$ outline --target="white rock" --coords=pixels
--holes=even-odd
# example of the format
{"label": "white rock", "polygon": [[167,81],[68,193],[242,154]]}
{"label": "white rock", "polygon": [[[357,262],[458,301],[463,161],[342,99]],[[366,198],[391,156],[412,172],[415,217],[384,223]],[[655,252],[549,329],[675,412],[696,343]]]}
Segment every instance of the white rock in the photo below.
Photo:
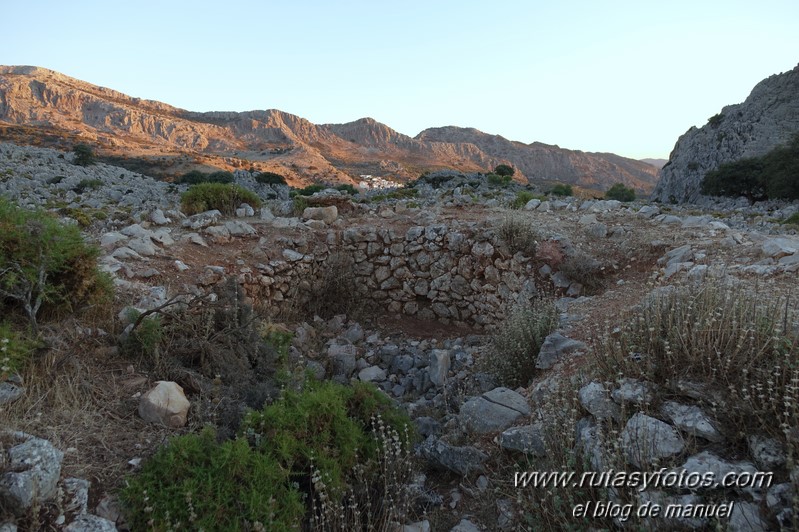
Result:
{"label": "white rock", "polygon": [[269,221],[274,219],[275,217],[270,208],[265,206],[260,209],[260,219],[265,221]]}
{"label": "white rock", "polygon": [[171,223],[171,220],[165,216],[163,211],[160,209],[156,209],[150,213],[150,220],[157,225],[165,225]]}
{"label": "white rock", "polygon": [[249,224],[245,222],[236,220],[233,220],[225,222],[224,226],[228,231],[231,236],[241,236],[254,235],[258,232]]}
{"label": "white rock", "polygon": [[651,218],[659,214],[661,210],[657,206],[651,205],[646,205],[641,207],[637,213],[637,215],[646,218]]}
{"label": "white rock", "polygon": [[668,424],[639,412],[629,419],[622,432],[622,448],[629,463],[639,468],[649,465],[653,460],[670,457],[682,452],[685,446],[683,439],[672,426]]}
{"label": "white rock", "polygon": [[524,210],[531,211],[537,209],[541,203],[541,200],[537,199],[534,198],[527,202],[524,207]]}
{"label": "white rock", "polygon": [[400,532],[431,532],[431,528],[430,523],[428,520],[421,521],[405,525],[401,528]]}
{"label": "white rock", "polygon": [[236,217],[251,217],[255,215],[255,211],[254,211],[253,207],[246,203],[242,203],[236,211]]}
{"label": "white rock", "polygon": [[686,405],[671,401],[666,401],[661,407],[661,412],[678,428],[688,433],[705,439],[712,442],[722,442],[724,438],[715,427],[712,420],[697,406],[693,405]]}
{"label": "white rock", "polygon": [[332,205],[331,206],[321,207],[309,207],[305,208],[302,214],[302,217],[307,220],[319,220],[324,222],[327,224],[331,224],[338,218],[338,210],[336,206]]}
{"label": "white rock", "polygon": [[142,396],[139,405],[139,415],[145,420],[152,423],[159,423],[174,428],[185,426],[188,411],[190,404],[183,393],[183,389],[177,383],[170,381],[159,381],[155,387]]}
{"label": "white rock", "polygon": [[432,383],[437,386],[442,386],[446,380],[451,362],[450,354],[448,350],[434,349],[430,354],[428,370],[429,376]]}
{"label": "white rock", "polygon": [[142,256],[153,256],[157,253],[157,249],[149,238],[133,238],[127,242],[127,247],[131,249],[137,253]]}
{"label": "white rock", "polygon": [[612,419],[619,420],[621,416],[621,411],[618,405],[612,401],[606,388],[601,384],[597,382],[592,382],[581,388],[578,393],[581,405],[592,415],[599,420]]}
{"label": "white rock", "polygon": [[133,250],[128,247],[124,246],[116,249],[111,255],[114,258],[120,260],[132,259],[139,260],[143,260],[142,256]]}
{"label": "white rock", "polygon": [[762,245],[762,251],[767,257],[779,258],[788,255],[792,255],[799,252],[799,243],[796,239],[784,237],[778,237],[765,240]]}
{"label": "white rock", "polygon": [[378,366],[371,366],[361,370],[358,375],[359,380],[367,382],[375,382],[384,381],[386,378],[386,371]]}
{"label": "white rock", "polygon": [[100,239],[100,246],[104,248],[110,248],[114,247],[118,243],[124,241],[129,238],[121,233],[115,232],[104,233]]}
{"label": "white rock", "polygon": [[285,259],[290,262],[297,262],[303,259],[304,255],[296,251],[287,248],[283,250],[282,254]]}
{"label": "white rock", "polygon": [[756,504],[748,502],[736,502],[733,507],[732,513],[729,520],[727,530],[730,532],[764,532],[770,529],[769,524],[763,520],[760,515],[759,506]]}

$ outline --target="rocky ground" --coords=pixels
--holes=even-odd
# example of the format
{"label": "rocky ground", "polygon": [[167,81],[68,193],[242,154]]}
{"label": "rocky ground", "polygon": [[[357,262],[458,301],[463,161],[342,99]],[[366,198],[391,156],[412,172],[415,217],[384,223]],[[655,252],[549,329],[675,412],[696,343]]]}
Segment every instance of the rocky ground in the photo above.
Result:
{"label": "rocky ground", "polygon": [[[777,479],[769,489],[739,489],[730,496],[735,505],[725,525],[734,530],[765,530],[791,519],[791,491],[799,480],[782,443],[761,434],[748,434],[748,449],[734,448],[706,406],[709,393],[700,383],[684,382],[681,395],[660,382],[602,380],[596,371],[595,352],[601,335],[622,324],[624,313],[653,292],[701,285],[711,278],[731,279],[795,296],[799,246],[795,228],[778,223],[799,210],[799,204],[749,204],[729,201],[702,208],[571,198],[534,199],[515,212],[506,208],[515,192],[474,183],[474,176],[455,176],[442,187],[420,186],[416,198],[357,202],[328,192],[318,201],[325,206],[294,217],[287,190],[261,188],[243,171],[236,178],[268,201],[258,211],[244,204],[233,218],[212,212],[189,217],[180,212],[179,187],[105,165],[78,167],[70,163],[71,154],[0,143],[0,192],[25,205],[45,206],[60,213],[68,223],[79,223],[101,250],[101,267],[114,276],[118,292],[116,305],[93,323],[71,318],[44,329],[52,348],[41,356],[38,374],[16,376],[0,384],[1,419],[9,429],[1,439],[5,467],[0,488],[24,508],[58,499],[51,513],[50,529],[109,530],[124,526],[113,497],[123,478],[171,435],[191,431],[210,421],[234,433],[234,414],[277,392],[259,388],[257,370],[240,376],[236,360],[207,368],[178,366],[164,353],[158,361],[133,359],[118,350],[116,338],[131,327],[127,306],[145,312],[180,298],[224,297],[225,280],[232,277],[244,291],[242,302],[293,334],[289,364],[344,383],[354,379],[373,382],[410,412],[423,439],[415,451],[419,461],[418,500],[425,512],[404,530],[535,530],[526,501],[513,486],[514,474],[551,452],[545,426],[554,404],[574,409],[574,425],[562,429],[582,449],[596,472],[610,469],[601,427],[613,421],[619,428],[618,443],[630,469],[673,457],[689,473],[774,471]],[[480,313],[482,299],[474,299],[475,313],[454,310],[408,313],[398,272],[408,270],[406,279],[431,281],[411,286],[421,305],[441,300],[432,281],[439,278],[417,260],[391,266],[370,292],[385,292],[387,297],[352,307],[352,312],[324,317],[303,316],[291,302],[290,273],[330,255],[335,236],[357,230],[365,242],[384,240],[388,264],[393,242],[404,242],[396,257],[427,251],[433,255],[449,249],[478,264],[465,272],[454,264],[450,275],[489,281],[497,270],[496,292],[507,286],[508,264],[515,260],[539,292],[553,296],[559,321],[539,352],[530,354],[538,372],[529,384],[509,389],[492,372],[492,336],[504,323]],[[141,406],[157,381],[177,381],[188,399],[186,425],[178,412],[174,428],[151,422]],[[536,231],[538,243],[534,256],[506,254],[497,229],[511,215]],[[649,490],[640,499],[698,504],[704,500],[703,492]],[[686,516],[666,525],[688,528],[710,527],[712,519]],[[453,250],[448,234],[483,235]],[[587,274],[563,266],[572,257],[583,257]],[[33,478],[39,484],[38,503],[24,493]],[[638,407],[664,395],[656,409]],[[561,403],[565,388],[574,391],[571,402]],[[373,260],[364,242],[362,263]],[[620,520],[604,519],[602,525],[623,526]]]}

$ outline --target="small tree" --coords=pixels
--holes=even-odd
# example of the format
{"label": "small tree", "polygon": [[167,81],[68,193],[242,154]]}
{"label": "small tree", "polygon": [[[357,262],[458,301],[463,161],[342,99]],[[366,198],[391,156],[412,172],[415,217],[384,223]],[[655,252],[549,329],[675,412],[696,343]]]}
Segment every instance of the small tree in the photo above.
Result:
{"label": "small tree", "polygon": [[573,190],[571,185],[567,184],[557,184],[551,189],[550,194],[558,196],[573,196]]}
{"label": "small tree", "polygon": [[269,171],[265,171],[255,176],[255,181],[262,184],[279,185],[286,185],[286,181],[284,177],[277,173]]}
{"label": "small tree", "polygon": [[623,183],[616,183],[606,191],[605,196],[606,199],[616,200],[624,202],[627,202],[635,200],[635,193],[634,189],[626,187]]}
{"label": "small tree", "polygon": [[88,166],[95,163],[95,155],[92,147],[85,143],[79,143],[73,147],[74,159],[74,164],[82,166]]}
{"label": "small tree", "polygon": [[495,167],[494,173],[502,176],[506,176],[511,177],[514,175],[515,171],[513,167],[509,165],[505,164],[500,164]]}
{"label": "small tree", "polygon": [[752,202],[767,199],[766,187],[763,177],[765,164],[761,158],[748,158],[723,164],[718,168],[706,174],[701,184],[701,190],[702,194],[718,196],[745,196]]}
{"label": "small tree", "polygon": [[38,329],[37,317],[43,303],[70,303],[73,298],[83,298],[90,292],[98,288],[98,274],[96,268],[96,250],[86,245],[77,227],[61,225],[51,214],[41,211],[32,211],[20,208],[0,198],[0,295],[2,299],[14,301],[22,307],[34,332]]}

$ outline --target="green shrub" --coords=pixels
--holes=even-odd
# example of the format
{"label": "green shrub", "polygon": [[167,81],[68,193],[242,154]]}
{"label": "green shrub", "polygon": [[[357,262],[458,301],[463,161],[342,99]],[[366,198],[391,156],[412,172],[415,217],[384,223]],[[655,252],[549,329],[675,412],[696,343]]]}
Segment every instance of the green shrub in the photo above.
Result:
{"label": "green shrub", "polygon": [[246,203],[257,209],[261,206],[261,200],[256,194],[237,185],[220,183],[203,183],[191,186],[181,197],[182,212],[189,215],[215,209],[227,215],[232,215],[242,203]]}
{"label": "green shrub", "polygon": [[294,191],[297,195],[306,196],[312,196],[314,193],[319,192],[325,189],[325,186],[321,184],[316,183],[305,187],[301,189],[298,189]]}
{"label": "green shrub", "polygon": [[358,462],[366,463],[376,457],[377,444],[370,434],[373,417],[379,415],[385,423],[401,432],[410,425],[406,417],[393,407],[390,399],[368,383],[357,383],[351,387],[329,382],[309,383],[307,389],[301,392],[286,391],[282,399],[246,416],[242,426],[243,432],[258,450],[278,462],[282,468],[297,477],[307,477],[311,466],[320,471],[330,489],[340,492],[345,487],[347,475]]}
{"label": "green shrub", "polygon": [[701,190],[702,194],[717,196],[728,196],[735,197],[744,196],[753,201],[767,200],[766,187],[763,181],[764,164],[761,158],[747,158],[731,163],[724,164],[715,170],[708,172],[701,183]]}
{"label": "green shrub", "polygon": [[[160,315],[155,315],[144,318],[141,322],[125,339],[122,348],[125,353],[130,356],[143,356],[155,361],[158,359],[160,345],[164,335],[164,328],[163,328]],[[133,314],[127,318],[134,322],[139,316],[137,312],[133,310]]]}
{"label": "green shrub", "polygon": [[304,196],[299,195],[295,195],[292,199],[292,208],[294,216],[301,216],[304,211],[309,205],[307,198]]}
{"label": "green shrub", "polygon": [[286,391],[280,400],[246,416],[242,428],[242,438],[217,444],[214,430],[206,429],[199,435],[178,436],[144,463],[140,471],[130,477],[120,496],[132,530],[186,528],[194,530],[298,530],[310,523],[308,498],[314,499],[310,506],[317,506],[320,492],[326,495],[328,505],[343,513],[348,510],[339,506],[344,500],[345,490],[352,493],[365,492],[374,496],[382,492],[382,496],[372,500],[373,506],[361,505],[358,509],[364,514],[379,515],[392,500],[396,503],[405,485],[396,485],[382,474],[391,469],[384,459],[387,444],[399,446],[407,452],[411,440],[401,441],[397,434],[408,434],[409,419],[391,404],[391,400],[369,384],[359,383],[351,387],[328,382],[309,385],[304,391]]}
{"label": "green shrub", "polygon": [[26,362],[36,346],[36,344],[28,339],[22,334],[16,330],[8,323],[0,323],[0,382],[4,381],[11,375],[18,373]]}
{"label": "green shrub", "polygon": [[231,183],[234,181],[234,177],[232,173],[227,171],[217,171],[210,173],[204,173],[197,170],[193,170],[184,174],[178,179],[178,183],[191,185],[205,183]]}
{"label": "green shrub", "polygon": [[550,299],[536,299],[529,303],[518,305],[512,309],[496,332],[492,335],[490,347],[493,356],[486,360],[486,370],[493,374],[501,385],[511,388],[528,385],[536,372],[536,359],[545,339],[557,326],[559,313]]}
{"label": "green shrub", "polygon": [[92,222],[92,218],[83,210],[79,208],[63,208],[58,211],[61,215],[71,218],[76,221],[81,228],[86,228],[90,226]]}
{"label": "green shrub", "polygon": [[751,201],[758,201],[766,199],[799,199],[799,140],[798,133],[786,144],[775,148],[762,157],[748,158],[723,164],[716,169],[707,173],[702,181],[701,190],[702,194],[721,196],[745,196]]}
{"label": "green shrub", "polygon": [[534,194],[528,191],[523,190],[517,192],[516,196],[509,206],[513,209],[520,209],[524,207],[529,201],[535,198]]}
{"label": "green shrub", "polygon": [[335,187],[335,189],[339,191],[345,192],[351,195],[357,195],[358,191],[353,185],[349,184],[341,184]]}
{"label": "green shrub", "polygon": [[607,190],[605,194],[606,199],[622,201],[623,202],[629,202],[635,200],[635,193],[634,189],[626,187],[623,183],[616,183]]}
{"label": "green shrub", "polygon": [[76,194],[81,194],[88,190],[96,190],[102,187],[103,181],[99,179],[83,179],[72,189]]}
{"label": "green shrub", "polygon": [[556,184],[549,193],[552,195],[564,197],[573,195],[573,190],[571,185],[567,184]]}
{"label": "green shrub", "polygon": [[283,176],[277,173],[268,171],[264,171],[256,175],[255,178],[256,182],[263,184],[276,185],[286,185],[286,181]]}
{"label": "green shrub", "polygon": [[92,147],[85,143],[79,143],[73,147],[74,159],[74,164],[82,166],[88,166],[95,163],[95,155]]}
{"label": "green shrub", "polygon": [[498,236],[508,247],[512,254],[519,252],[529,257],[533,257],[536,253],[539,235],[532,226],[531,220],[527,217],[518,213],[509,213],[504,217],[497,230]]}
{"label": "green shrub", "polygon": [[795,225],[799,226],[799,212],[797,212],[785,219],[780,223],[785,224]]}
{"label": "green shrub", "polygon": [[252,448],[244,437],[218,444],[213,429],[207,428],[200,434],[175,437],[144,464],[137,474],[129,478],[120,495],[131,530],[170,530],[177,527],[177,523],[190,530],[257,530],[258,522],[264,530],[289,531],[301,522],[305,511],[300,492],[291,484],[287,470],[281,467],[275,458]]}
{"label": "green shrub", "polygon": [[496,186],[506,186],[511,183],[512,179],[510,175],[501,175],[494,173],[489,173],[486,177],[489,184]]}
{"label": "green shrub", "polygon": [[412,188],[419,184],[429,184],[432,188],[437,189],[441,187],[445,183],[455,178],[455,174],[439,174],[433,175],[429,172],[425,172],[416,180],[408,183],[406,187]]}
{"label": "green shrub", "polygon": [[234,181],[234,177],[232,173],[228,171],[216,171],[209,174],[206,181],[210,183],[231,183]]}
{"label": "green shrub", "polygon": [[513,167],[506,164],[500,164],[494,168],[494,173],[500,176],[506,177],[511,177],[514,175],[515,171]]}
{"label": "green shrub", "polygon": [[708,119],[708,123],[714,128],[718,127],[724,119],[724,115],[721,113],[717,113],[719,114],[714,115]]}
{"label": "green shrub", "polygon": [[100,274],[97,267],[98,250],[84,242],[78,227],[61,225],[56,218],[44,211],[22,209],[0,197],[0,295],[8,302],[12,302],[25,312],[33,329],[37,330],[37,317],[44,304],[54,310],[74,311],[77,306],[108,296],[110,292],[108,278]]}

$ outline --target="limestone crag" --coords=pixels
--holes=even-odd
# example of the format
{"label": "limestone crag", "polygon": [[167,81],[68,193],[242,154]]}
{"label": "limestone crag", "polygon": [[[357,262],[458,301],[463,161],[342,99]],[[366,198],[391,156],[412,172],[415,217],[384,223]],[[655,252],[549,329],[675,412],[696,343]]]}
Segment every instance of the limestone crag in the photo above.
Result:
{"label": "limestone crag", "polygon": [[670,156],[669,162],[661,169],[659,181],[652,195],[653,199],[663,202],[695,202],[699,199],[701,182],[706,173],[717,168],[722,164],[744,158],[761,156],[776,147],[785,143],[799,131],[799,65],[793,70],[767,78],[756,85],[747,99],[741,104],[726,106],[705,125],[700,128],[692,127],[679,138]]}

